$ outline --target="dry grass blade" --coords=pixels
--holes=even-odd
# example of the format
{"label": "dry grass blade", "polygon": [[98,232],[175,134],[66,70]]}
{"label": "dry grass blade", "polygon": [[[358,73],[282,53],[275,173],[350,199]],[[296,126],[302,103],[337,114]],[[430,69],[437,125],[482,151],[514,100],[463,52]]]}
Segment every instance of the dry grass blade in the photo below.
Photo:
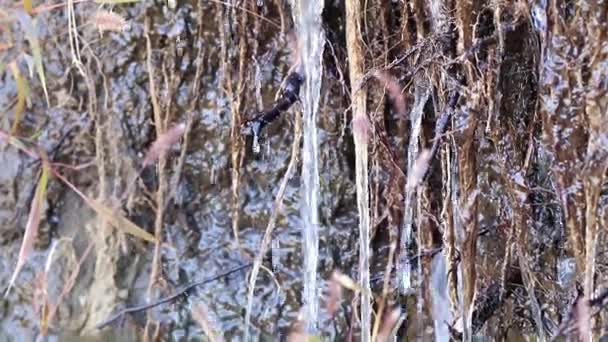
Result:
{"label": "dry grass blade", "polygon": [[34,152],[30,151],[20,140],[13,136],[7,133],[0,131],[0,138],[4,139],[7,143],[11,145],[17,149],[25,153],[31,157],[36,158],[37,156]]}
{"label": "dry grass blade", "polygon": [[224,339],[216,333],[218,331],[210,319],[208,313],[207,309],[203,303],[198,303],[200,304],[193,305],[191,310],[192,314],[192,318],[199,324],[209,339],[209,340],[213,342],[217,342],[224,341]]}
{"label": "dry grass blade", "polygon": [[148,241],[155,242],[156,238],[152,235],[135,224],[114,210],[88,197],[73,184],[70,182],[50,164],[46,160],[46,158],[43,153],[37,154],[29,149],[18,139],[0,130],[0,138],[7,140],[7,142],[23,152],[33,158],[42,158],[44,162],[45,167],[75,192],[80,197],[99,215],[107,219],[114,227],[132,235]]}
{"label": "dry grass blade", "polygon": [[97,212],[97,214],[103,217],[109,221],[113,226],[123,231],[132,235],[151,242],[155,242],[156,238],[155,237],[115,211],[93,199],[86,199],[88,205]]}
{"label": "dry grass blade", "polygon": [[29,88],[26,79],[22,77],[16,62],[13,62],[9,64],[17,86],[17,103],[15,109],[13,124],[11,130],[11,135],[15,135],[17,133],[18,127],[23,115],[25,108],[26,100],[29,96]]}
{"label": "dry grass blade", "polygon": [[32,50],[32,53],[36,70],[42,84],[47,104],[50,106],[50,103],[47,89],[43,63],[42,58],[42,54],[36,27],[36,20],[32,19],[29,14],[22,11],[15,11],[15,15],[19,21]]}
{"label": "dry grass blade", "polygon": [[143,162],[143,167],[145,167],[157,160],[160,156],[166,154],[169,148],[179,140],[182,136],[186,128],[186,123],[181,123],[173,127],[163,134],[159,136],[148,151],[145,158]]}
{"label": "dry grass blade", "polygon": [[116,13],[102,10],[100,10],[93,16],[92,21],[95,26],[100,32],[107,31],[121,32],[125,30],[128,26],[127,21],[122,17]]}
{"label": "dry grass blade", "polygon": [[134,236],[150,242],[155,242],[156,238],[152,235],[129,220],[125,217],[121,215],[116,211],[90,198],[83,193],[74,185],[53,168],[50,168],[54,175],[67,185],[81,197],[98,215],[102,216],[110,222],[112,226]]}
{"label": "dry grass blade", "polygon": [[41,213],[45,198],[49,175],[49,170],[48,163],[45,161],[43,165],[42,173],[38,182],[34,198],[32,202],[23,240],[18,257],[17,264],[13,273],[4,297],[7,297],[16,279],[16,278],[32,251],[33,245],[37,235],[41,217]]}

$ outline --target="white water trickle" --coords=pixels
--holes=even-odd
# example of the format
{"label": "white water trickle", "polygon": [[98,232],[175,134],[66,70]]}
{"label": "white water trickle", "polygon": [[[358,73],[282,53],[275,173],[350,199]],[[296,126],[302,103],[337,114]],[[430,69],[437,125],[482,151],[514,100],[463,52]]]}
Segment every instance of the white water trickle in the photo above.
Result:
{"label": "white water trickle", "polygon": [[322,27],[322,13],[324,5],[323,0],[292,0],[292,6],[301,63],[300,69],[305,79],[301,95],[301,99],[303,107],[303,134],[304,138],[302,156],[302,186],[303,201],[301,212],[303,222],[304,290],[303,298],[304,308],[303,312],[306,325],[307,333],[313,335],[317,333],[318,303],[317,274],[318,248],[318,230],[319,226],[318,209],[319,184],[318,161],[318,138],[316,125],[322,77],[322,57],[325,40]]}
{"label": "white water trickle", "polygon": [[[400,268],[398,275],[400,289],[402,293],[408,293],[415,285],[412,280],[412,264],[408,255],[408,251],[414,243],[413,228],[415,220],[415,207],[414,205],[416,193],[416,188],[409,188],[406,184],[405,193],[405,200],[404,223],[401,240],[402,240],[402,250],[400,259]],[[428,100],[430,95],[430,88],[418,86],[416,89],[414,105],[410,114],[411,126],[410,142],[409,143],[407,156],[408,164],[408,174],[412,172],[419,155],[419,140],[424,106]],[[420,255],[421,249],[420,243],[418,243],[418,255]],[[418,282],[421,278],[421,274],[418,274]],[[422,267],[418,267],[420,273]],[[420,242],[420,235],[418,239]]]}
{"label": "white water trickle", "polygon": [[431,270],[431,288],[432,316],[433,320],[435,341],[442,342],[448,342],[450,339],[450,333],[447,325],[452,321],[449,296],[448,291],[448,284],[446,262],[445,256],[441,253],[437,253],[433,258]]}

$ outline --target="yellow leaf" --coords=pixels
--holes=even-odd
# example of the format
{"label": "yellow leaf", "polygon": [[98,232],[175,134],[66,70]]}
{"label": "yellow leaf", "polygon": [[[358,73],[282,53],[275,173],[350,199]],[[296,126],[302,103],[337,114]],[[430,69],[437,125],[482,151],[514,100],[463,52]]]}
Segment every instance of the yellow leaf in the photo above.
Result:
{"label": "yellow leaf", "polygon": [[156,238],[151,234],[139,227],[135,224],[123,216],[119,214],[114,210],[113,210],[93,199],[88,199],[87,202],[98,214],[108,220],[114,227],[132,235],[151,242],[155,242]]}
{"label": "yellow leaf", "polygon": [[15,112],[14,119],[11,131],[11,135],[16,135],[18,128],[18,126],[21,121],[24,111],[25,107],[26,99],[29,95],[29,90],[26,79],[22,77],[16,62],[12,62],[10,65],[11,70],[17,86],[17,103],[15,108]]}
{"label": "yellow leaf", "polygon": [[332,275],[332,279],[339,283],[341,286],[350,290],[357,292],[359,292],[361,289],[357,283],[352,279],[346,275],[343,274],[337,271],[335,271]]}
{"label": "yellow leaf", "polygon": [[33,7],[32,0],[23,0],[23,7],[26,12],[31,13],[33,11]]}

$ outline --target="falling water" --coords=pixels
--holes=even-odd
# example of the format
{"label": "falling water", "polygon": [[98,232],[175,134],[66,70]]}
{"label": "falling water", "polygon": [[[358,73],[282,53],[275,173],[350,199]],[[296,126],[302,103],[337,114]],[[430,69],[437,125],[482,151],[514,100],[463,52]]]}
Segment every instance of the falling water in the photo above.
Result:
{"label": "falling water", "polygon": [[[414,213],[414,205],[416,190],[415,188],[408,188],[406,185],[405,194],[404,226],[402,232],[402,250],[400,260],[400,269],[398,273],[400,290],[403,293],[409,292],[414,285],[412,282],[412,265],[408,253],[414,241],[413,230],[413,225],[415,220]],[[410,114],[411,124],[411,129],[410,140],[408,148],[408,173],[412,173],[413,168],[419,154],[419,141],[423,112],[424,107],[430,96],[430,91],[428,87],[417,86],[416,90],[414,106]],[[417,244],[420,250],[420,243]],[[418,279],[422,279],[419,274]],[[418,254],[421,254],[419,249]],[[421,266],[419,270],[421,273]]]}
{"label": "falling water", "polygon": [[303,107],[303,132],[304,140],[302,156],[303,201],[301,213],[303,220],[303,231],[304,241],[303,250],[305,267],[304,272],[304,315],[308,334],[315,334],[317,329],[318,303],[317,276],[318,244],[318,202],[319,186],[318,163],[318,143],[316,121],[322,77],[322,55],[325,41],[322,26],[322,12],[324,4],[323,0],[292,0],[293,15],[296,29],[301,66],[305,80],[301,96]]}
{"label": "falling water", "polygon": [[431,270],[431,291],[432,311],[435,341],[442,342],[446,342],[450,340],[450,334],[447,324],[452,321],[450,307],[450,303],[448,291],[447,277],[446,260],[442,253],[437,253],[433,258]]}

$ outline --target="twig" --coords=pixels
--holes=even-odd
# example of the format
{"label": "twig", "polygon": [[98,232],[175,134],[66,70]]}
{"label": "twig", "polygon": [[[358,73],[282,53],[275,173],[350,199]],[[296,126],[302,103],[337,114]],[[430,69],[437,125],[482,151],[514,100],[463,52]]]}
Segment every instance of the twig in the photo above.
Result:
{"label": "twig", "polygon": [[[167,162],[165,153],[161,153],[158,157],[158,188],[156,194],[156,206],[157,208],[155,216],[155,232],[156,242],[153,256],[152,267],[147,292],[148,299],[152,298],[152,290],[158,279],[160,274],[160,248],[162,237],[162,232],[164,217],[164,207],[167,184],[167,178],[165,168]],[[156,87],[152,53],[152,45],[149,32],[151,24],[149,18],[150,17],[146,17],[144,27],[144,31],[146,42],[146,64],[149,81],[149,89],[153,112],[153,119],[156,129],[156,136],[159,137],[165,133],[166,128],[163,123],[162,110],[161,106],[158,101],[158,92]]]}
{"label": "twig", "polygon": [[[436,154],[442,138],[446,130],[449,119],[452,114],[453,113],[459,98],[459,93],[455,91],[450,95],[446,108],[436,123],[435,133],[432,146],[430,152],[429,163],[433,160]],[[429,174],[429,168],[427,168],[422,179],[424,181],[426,180]]]}
{"label": "twig", "polygon": [[133,313],[146,310],[175,300],[196,287],[209,283],[245,269],[250,267],[254,264],[250,262],[234,268],[222,273],[209,278],[194,282],[186,286],[182,289],[164,298],[162,298],[152,303],[124,309],[120,311],[105,321],[96,326],[97,329],[102,329],[115,321],[125,314]]}

